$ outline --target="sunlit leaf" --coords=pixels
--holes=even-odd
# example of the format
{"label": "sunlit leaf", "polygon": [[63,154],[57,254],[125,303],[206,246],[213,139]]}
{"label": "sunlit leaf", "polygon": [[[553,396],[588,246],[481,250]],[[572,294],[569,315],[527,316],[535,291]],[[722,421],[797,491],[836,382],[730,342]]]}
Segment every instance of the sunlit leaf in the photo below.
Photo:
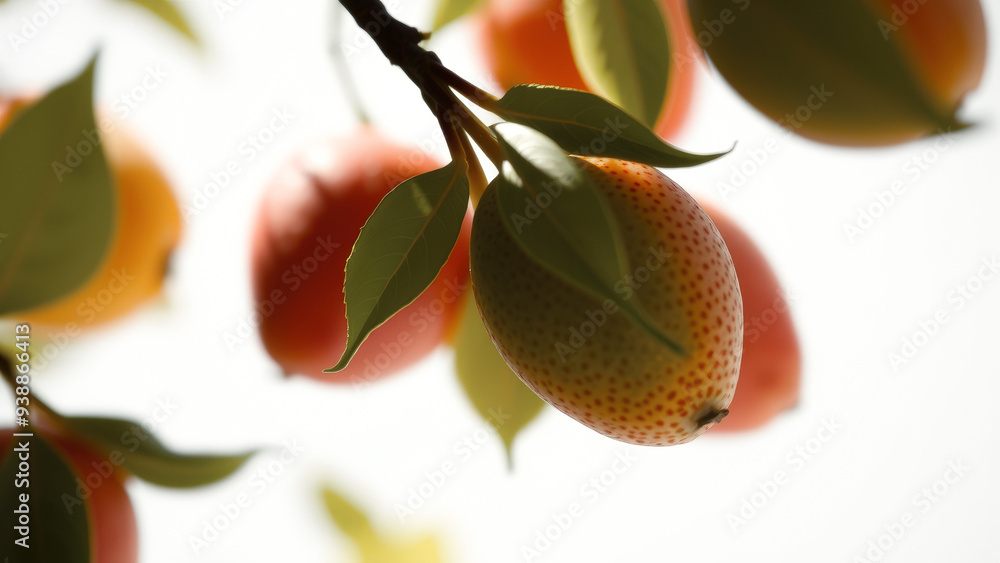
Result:
{"label": "sunlit leaf", "polygon": [[665,102],[671,58],[669,38],[659,0],[567,0],[565,10],[567,30],[576,63],[589,88],[600,93],[635,116],[647,126],[654,127]]}
{"label": "sunlit leaf", "polygon": [[519,379],[502,358],[492,342],[478,311],[473,294],[469,290],[464,297],[463,313],[455,340],[455,362],[457,375],[465,393],[481,417],[496,429],[504,443],[509,462],[512,466],[511,450],[512,443],[519,432],[538,415],[545,403]]}
{"label": "sunlit leaf", "polygon": [[405,180],[384,197],[364,226],[347,262],[344,287],[348,328],[347,346],[337,365],[324,371],[331,372],[344,369],[368,334],[414,300],[431,284],[442,268],[456,242],[468,208],[469,186],[465,162],[453,162],[443,168]]}
{"label": "sunlit leaf", "polygon": [[520,85],[512,88],[497,102],[494,110],[502,119],[531,127],[543,133],[569,153],[585,156],[597,156],[635,161],[658,167],[686,167],[702,164],[725,154],[721,153],[703,155],[687,153],[667,143],[640,121],[623,110],[599,96],[586,92],[549,86]]}
{"label": "sunlit leaf", "polygon": [[510,123],[493,125],[507,162],[494,182],[502,219],[518,245],[533,259],[569,283],[601,300],[611,299],[640,329],[682,356],[685,352],[660,329],[636,299],[625,299],[613,288],[630,270],[617,221],[604,197],[587,174],[550,139],[530,128]]}

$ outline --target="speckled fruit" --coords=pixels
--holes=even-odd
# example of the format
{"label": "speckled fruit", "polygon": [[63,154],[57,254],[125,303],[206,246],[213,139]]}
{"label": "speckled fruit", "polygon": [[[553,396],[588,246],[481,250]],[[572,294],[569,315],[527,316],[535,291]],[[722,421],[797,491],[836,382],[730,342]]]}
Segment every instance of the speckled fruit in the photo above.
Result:
{"label": "speckled fruit", "polygon": [[638,299],[667,335],[688,353],[681,357],[651,338],[608,301],[601,301],[564,282],[525,254],[503,226],[493,184],[487,189],[474,216],[470,257],[473,288],[482,317],[499,352],[522,381],[553,406],[603,435],[638,445],[672,445],[691,441],[725,416],[735,390],[742,347],[742,302],[732,260],[715,226],[691,196],[661,172],[646,165],[613,159],[587,158],[576,163],[593,178],[607,198],[622,230],[632,272],[614,286],[621,299]]}

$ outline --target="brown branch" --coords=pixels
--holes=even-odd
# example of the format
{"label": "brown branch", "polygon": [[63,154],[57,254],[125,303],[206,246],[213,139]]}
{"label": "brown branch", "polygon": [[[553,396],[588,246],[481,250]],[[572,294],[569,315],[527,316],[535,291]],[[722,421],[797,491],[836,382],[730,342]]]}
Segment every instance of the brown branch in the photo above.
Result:
{"label": "brown branch", "polygon": [[[419,43],[428,37],[413,27],[400,22],[390,15],[381,0],[339,0],[358,25],[369,35],[391,64],[400,67],[407,76],[420,90],[425,102],[438,119],[449,143],[449,148],[454,158],[456,151],[453,144],[460,140],[456,133],[453,138],[445,125],[463,128],[499,170],[502,159],[500,148],[496,140],[490,132],[452,92],[451,87],[478,105],[488,109],[497,100],[494,96],[476,87],[445,67],[436,54],[423,48]],[[459,151],[465,153],[458,144]]]}

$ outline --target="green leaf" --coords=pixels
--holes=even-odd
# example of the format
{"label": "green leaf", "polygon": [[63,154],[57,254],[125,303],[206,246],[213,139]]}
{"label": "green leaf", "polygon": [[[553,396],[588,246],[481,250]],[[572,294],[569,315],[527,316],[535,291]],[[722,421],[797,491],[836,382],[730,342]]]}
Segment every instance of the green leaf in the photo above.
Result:
{"label": "green leaf", "polygon": [[525,385],[509,367],[496,349],[480,316],[472,292],[465,292],[462,316],[455,339],[455,364],[458,378],[466,395],[482,418],[496,429],[504,443],[509,465],[512,465],[511,446],[518,433],[537,416],[545,404],[532,390]]}
{"label": "green leaf", "polygon": [[357,507],[331,486],[327,485],[322,488],[321,492],[324,504],[329,515],[343,532],[359,544],[371,541],[377,536],[367,516]]}
{"label": "green leaf", "polygon": [[598,92],[637,117],[646,125],[654,127],[665,102],[671,58],[669,38],[659,0],[566,0],[565,5],[566,25],[575,61],[589,88]]}
{"label": "green leaf", "polygon": [[115,191],[94,120],[92,94],[96,56],[79,76],[54,90],[36,104],[19,114],[0,137],[0,222],[6,235],[0,243],[0,315],[40,306],[64,296],[83,284],[101,264],[112,238],[115,222]]}
{"label": "green leaf", "polygon": [[435,32],[451,22],[477,10],[485,4],[485,0],[438,0],[433,23],[432,28]]}
{"label": "green leaf", "polygon": [[370,333],[415,299],[430,285],[446,262],[456,242],[468,207],[469,185],[465,162],[452,162],[443,168],[411,178],[400,184],[384,197],[364,226],[347,262],[344,287],[348,328],[348,343],[338,365],[323,371],[332,372],[344,369],[359,347]]}
{"label": "green leaf", "polygon": [[[90,561],[90,528],[86,506],[78,503],[74,470],[47,441],[36,433],[31,437],[12,437],[13,443],[3,452],[5,456],[0,471],[0,490],[5,508],[2,517],[3,522],[0,537],[6,557],[5,563],[45,563],[58,562],[73,563]],[[14,512],[22,506],[20,495],[28,495],[27,512],[29,531],[27,549],[15,544],[15,540],[23,537],[15,528],[21,515]],[[21,453],[26,453],[29,466],[27,471],[18,468]],[[23,442],[28,442],[28,452],[13,451]],[[74,504],[64,504],[64,495],[73,498]],[[24,479],[15,476],[19,473],[27,473]],[[8,438],[9,434],[0,438],[0,443]]]}
{"label": "green leaf", "polygon": [[163,22],[168,25],[191,41],[195,45],[199,44],[198,38],[184,16],[170,0],[121,0],[126,1],[141,7],[153,14]]}
{"label": "green leaf", "polygon": [[601,300],[610,299],[640,328],[676,353],[685,356],[685,351],[659,328],[635,297],[626,301],[613,288],[631,272],[617,221],[608,204],[590,177],[550,139],[531,128],[511,123],[501,123],[491,127],[497,134],[506,161],[494,182],[498,182],[496,191],[502,219],[518,245],[531,257],[562,279]]}
{"label": "green leaf", "polygon": [[586,92],[552,86],[518,85],[508,91],[491,110],[505,120],[534,128],[548,136],[565,150],[573,154],[621,159],[644,163],[652,166],[670,168],[694,166],[713,160],[729,152],[703,155],[687,153],[667,143],[640,121],[623,110],[599,96]]}
{"label": "green leaf", "polygon": [[[928,92],[908,52],[913,49],[902,40],[907,24],[893,32],[879,26],[888,23],[890,3],[861,0],[839,0],[835,2],[804,2],[800,0],[757,0],[735,4],[730,0],[700,0],[688,2],[695,31],[715,67],[737,92],[756,108],[791,131],[824,141],[860,144],[869,135],[873,144],[880,144],[879,135],[887,131],[912,130],[922,124],[929,135],[937,129],[960,128],[954,114],[957,107],[942,107]],[[886,5],[886,13],[880,13],[875,5]]]}
{"label": "green leaf", "polygon": [[138,423],[122,419],[90,417],[62,417],[64,423],[100,448],[109,452],[113,461],[120,454],[123,460],[122,466],[137,477],[150,483],[167,487],[182,488],[196,487],[212,483],[227,477],[243,464],[254,452],[228,456],[175,454],[167,449]]}

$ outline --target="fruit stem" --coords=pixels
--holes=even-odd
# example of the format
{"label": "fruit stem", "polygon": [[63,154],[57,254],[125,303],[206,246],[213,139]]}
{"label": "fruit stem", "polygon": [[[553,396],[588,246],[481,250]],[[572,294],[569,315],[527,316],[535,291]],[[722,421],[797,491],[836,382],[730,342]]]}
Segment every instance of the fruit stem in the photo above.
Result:
{"label": "fruit stem", "polygon": [[444,83],[458,92],[464,97],[485,110],[496,113],[496,106],[499,100],[496,96],[477,87],[443,65],[432,65],[432,70]]}
{"label": "fruit stem", "polygon": [[485,173],[467,132],[463,130],[460,133],[460,140],[467,158],[468,166],[468,176],[470,184],[470,197],[474,210],[478,205],[479,201],[488,184]]}
{"label": "fruit stem", "polygon": [[710,408],[696,420],[696,424],[699,429],[707,425],[713,425],[719,422],[729,414],[729,409],[724,409],[718,410],[714,408]]}
{"label": "fruit stem", "polygon": [[458,120],[459,124],[469,135],[472,139],[483,151],[497,169],[499,170],[504,159],[500,145],[489,128],[456,99],[450,91],[446,93],[453,98],[453,103],[460,109],[453,114],[454,118]]}
{"label": "fruit stem", "polygon": [[468,163],[468,157],[463,144],[461,140],[461,136],[453,118],[438,109],[437,113],[438,120],[451,156],[453,160]]}
{"label": "fruit stem", "polygon": [[401,67],[407,74],[421,61],[426,61],[430,53],[418,45],[426,36],[414,27],[402,23],[390,15],[381,0],[339,0],[355,20],[359,27],[367,32],[392,65]]}
{"label": "fruit stem", "polygon": [[465,131],[499,170],[503,158],[499,144],[483,123],[470,113],[449,88],[453,88],[486,110],[497,101],[494,96],[477,88],[443,66],[436,54],[421,47],[419,43],[428,36],[415,28],[399,21],[389,14],[381,0],[339,0],[361,29],[366,31],[391,64],[400,67],[411,81],[419,88],[427,104],[439,119],[444,133],[444,123],[455,123]]}
{"label": "fruit stem", "polygon": [[330,21],[330,53],[336,75],[349,104],[360,124],[366,126],[371,124],[371,120],[364,108],[355,82],[348,67],[343,51],[340,47],[341,39],[341,20],[342,8],[334,6],[332,10]]}

